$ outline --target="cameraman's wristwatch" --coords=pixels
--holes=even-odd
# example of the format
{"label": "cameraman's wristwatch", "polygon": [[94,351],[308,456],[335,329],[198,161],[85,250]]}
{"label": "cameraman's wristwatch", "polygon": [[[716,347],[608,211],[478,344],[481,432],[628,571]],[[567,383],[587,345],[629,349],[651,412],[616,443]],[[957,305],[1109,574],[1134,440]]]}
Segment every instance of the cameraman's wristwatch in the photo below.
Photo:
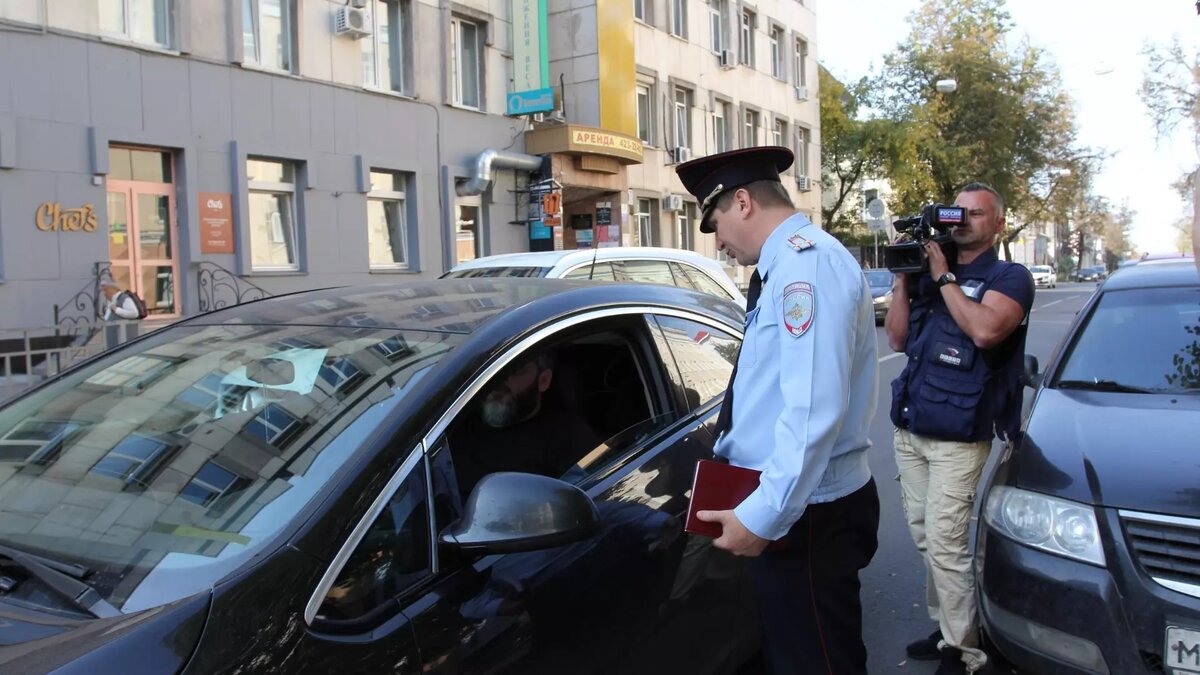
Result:
{"label": "cameraman's wristwatch", "polygon": [[957,282],[956,276],[952,273],[948,272],[942,275],[937,281],[936,283],[939,288],[944,286],[947,284],[956,284]]}

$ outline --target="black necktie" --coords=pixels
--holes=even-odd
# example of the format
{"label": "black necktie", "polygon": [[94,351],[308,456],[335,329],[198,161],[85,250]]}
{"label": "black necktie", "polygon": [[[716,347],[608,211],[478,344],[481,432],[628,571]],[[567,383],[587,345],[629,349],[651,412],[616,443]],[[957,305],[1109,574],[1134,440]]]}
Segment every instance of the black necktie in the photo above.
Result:
{"label": "black necktie", "polygon": [[[717,437],[731,426],[734,391],[733,385],[737,374],[737,366],[735,362],[718,417],[715,430]],[[763,281],[757,268],[752,275],[749,285],[747,299],[747,317],[756,308],[761,292]]]}

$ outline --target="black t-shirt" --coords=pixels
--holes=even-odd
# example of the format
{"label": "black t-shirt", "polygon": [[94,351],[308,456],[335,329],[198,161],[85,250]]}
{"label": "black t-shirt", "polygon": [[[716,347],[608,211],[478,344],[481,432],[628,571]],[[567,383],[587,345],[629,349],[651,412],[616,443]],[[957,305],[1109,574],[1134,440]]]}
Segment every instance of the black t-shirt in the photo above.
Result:
{"label": "black t-shirt", "polygon": [[505,471],[529,473],[558,478],[603,441],[584,419],[576,413],[554,408],[544,408],[534,417],[504,428],[493,428],[476,419],[453,434],[450,447],[462,495],[464,499],[483,476],[491,473]]}

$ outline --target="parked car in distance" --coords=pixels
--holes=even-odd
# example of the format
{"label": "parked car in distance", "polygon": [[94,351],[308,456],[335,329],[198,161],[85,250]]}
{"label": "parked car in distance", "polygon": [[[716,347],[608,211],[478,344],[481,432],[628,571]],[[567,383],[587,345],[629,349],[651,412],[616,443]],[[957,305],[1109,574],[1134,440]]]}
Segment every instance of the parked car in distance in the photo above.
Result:
{"label": "parked car in distance", "polygon": [[1083,282],[1097,282],[1103,280],[1107,275],[1107,271],[1104,265],[1096,265],[1078,269],[1072,275],[1074,281]]}
{"label": "parked car in distance", "polygon": [[1041,287],[1056,288],[1056,274],[1052,267],[1044,265],[1034,265],[1029,268],[1035,282],[1035,287]]}
{"label": "parked car in distance", "polygon": [[745,308],[745,298],[723,267],[716,261],[687,250],[655,247],[606,247],[605,248],[506,254],[488,256],[460,263],[441,277],[447,278],[513,277],[559,278],[654,283],[688,288],[733,301]]}
{"label": "parked car in distance", "polygon": [[872,294],[876,322],[882,324],[891,305],[893,295],[892,290],[895,279],[894,273],[885,269],[873,269],[863,271]]}
{"label": "parked car in distance", "polygon": [[337,288],[278,296],[183,320],[79,365],[0,408],[0,663],[5,673],[387,673],[443,675],[510,673],[734,673],[760,650],[760,630],[746,563],[683,531],[695,462],[713,458],[715,422],[740,343],[744,312],[733,303],[693,291],[647,284],[595,284],[554,279],[472,278]]}
{"label": "parked car in distance", "polygon": [[981,487],[982,503],[975,562],[982,624],[992,644],[1023,673],[1191,673],[1200,671],[1200,453],[1200,278],[1192,261],[1142,264],[1123,269],[1105,281],[1080,312],[1042,376],[1033,357],[1026,356],[1025,381],[1035,389],[1032,407],[1013,446],[1003,454],[993,475]]}

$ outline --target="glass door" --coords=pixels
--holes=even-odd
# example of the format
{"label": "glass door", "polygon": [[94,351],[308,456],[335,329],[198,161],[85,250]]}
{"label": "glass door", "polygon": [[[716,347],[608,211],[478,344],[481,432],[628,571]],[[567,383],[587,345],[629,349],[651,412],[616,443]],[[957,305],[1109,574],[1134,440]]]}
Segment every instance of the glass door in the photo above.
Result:
{"label": "glass door", "polygon": [[177,245],[178,235],[176,226],[171,153],[152,149],[112,147],[110,151],[110,177],[108,181],[108,244],[113,279],[124,289],[134,290],[143,300],[150,315],[164,317],[176,316],[180,313],[175,292],[178,273]]}

